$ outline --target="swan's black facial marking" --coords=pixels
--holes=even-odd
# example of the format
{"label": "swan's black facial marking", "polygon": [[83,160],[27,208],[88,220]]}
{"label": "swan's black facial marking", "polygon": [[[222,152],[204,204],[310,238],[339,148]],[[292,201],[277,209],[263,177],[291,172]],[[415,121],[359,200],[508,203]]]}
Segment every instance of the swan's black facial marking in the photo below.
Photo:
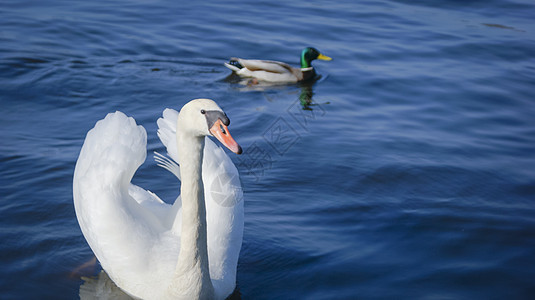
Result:
{"label": "swan's black facial marking", "polygon": [[219,118],[226,127],[230,124],[230,121],[226,114],[220,111],[215,110],[211,111],[209,111],[201,110],[201,111],[205,116],[207,121],[208,127],[208,128],[212,128],[215,123]]}

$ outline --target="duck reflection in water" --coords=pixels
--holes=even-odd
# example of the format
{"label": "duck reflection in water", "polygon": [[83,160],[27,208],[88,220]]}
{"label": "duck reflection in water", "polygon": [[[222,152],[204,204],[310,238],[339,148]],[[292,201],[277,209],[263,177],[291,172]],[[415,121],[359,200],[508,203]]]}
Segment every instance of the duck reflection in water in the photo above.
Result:
{"label": "duck reflection in water", "polygon": [[[328,101],[320,104],[313,101],[313,97],[314,93],[313,88],[314,84],[322,79],[322,75],[318,75],[313,78],[306,81],[293,84],[286,84],[267,82],[261,81],[255,78],[243,78],[232,73],[224,79],[224,81],[234,85],[234,88],[243,92],[255,91],[262,92],[276,91],[278,90],[282,91],[294,87],[298,87],[300,90],[298,99],[303,110],[313,110],[314,105],[315,106],[326,104],[331,104]],[[273,97],[266,96],[269,101]]]}

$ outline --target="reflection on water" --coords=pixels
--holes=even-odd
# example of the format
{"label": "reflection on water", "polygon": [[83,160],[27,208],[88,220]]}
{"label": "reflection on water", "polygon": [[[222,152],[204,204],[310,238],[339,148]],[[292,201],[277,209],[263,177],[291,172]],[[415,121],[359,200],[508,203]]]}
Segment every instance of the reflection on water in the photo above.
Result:
{"label": "reflection on water", "polygon": [[90,260],[84,263],[73,270],[70,275],[71,278],[76,278],[84,276],[84,274],[96,274],[97,271],[98,273],[98,265],[97,260],[95,256],[93,256]]}
{"label": "reflection on water", "polygon": [[276,83],[272,82],[260,81],[255,78],[243,78],[239,76],[234,73],[229,74],[223,81],[227,82],[233,85],[233,88],[239,91],[245,92],[254,91],[258,91],[262,92],[270,90],[275,90],[288,88],[287,87],[292,84],[282,83]]}
{"label": "reflection on water", "polygon": [[71,273],[71,277],[76,278],[81,278],[83,282],[79,289],[79,295],[80,299],[85,300],[110,299],[133,299],[121,290],[117,286],[109,277],[105,271],[101,269],[99,263],[94,255],[91,259],[74,269]]}
{"label": "reflection on water", "polygon": [[318,103],[313,100],[314,93],[313,88],[314,84],[320,80],[321,79],[321,75],[313,79],[313,80],[301,83],[300,84],[301,92],[300,90],[299,101],[303,110],[313,110],[313,107],[316,106],[327,104],[331,103],[330,102]]}
{"label": "reflection on water", "polygon": [[[91,259],[78,267],[71,272],[71,277],[75,278],[79,278],[83,280],[83,284],[79,287],[79,296],[81,300],[129,300],[135,299],[130,296],[121,290],[113,281],[103,269],[100,269],[100,265],[94,255]],[[237,300],[241,299],[241,294],[237,285],[234,292],[225,299],[230,300]],[[92,275],[86,275],[88,274],[94,274]]]}
{"label": "reflection on water", "polygon": [[[110,278],[106,272],[103,270],[96,276],[90,277],[82,276],[81,279],[85,282],[80,286],[79,295],[81,300],[130,300],[135,299],[130,296],[122,291]],[[241,299],[241,295],[237,286],[234,291],[230,296],[225,299],[229,300],[237,300]]]}
{"label": "reflection on water", "polygon": [[313,110],[313,106],[323,105],[326,104],[330,104],[330,102],[318,103],[313,100],[314,90],[313,92],[313,87],[314,83],[318,81],[321,77],[322,76],[319,76],[312,82],[301,83],[301,91],[299,97],[299,101],[304,111],[305,110]]}
{"label": "reflection on water", "polygon": [[114,282],[110,279],[106,272],[102,270],[96,277],[81,277],[84,282],[80,287],[79,295],[81,300],[95,300],[110,299],[129,300],[133,299],[116,286]]}
{"label": "reflection on water", "polygon": [[311,110],[313,109],[309,107],[313,104],[312,96],[313,98],[314,93],[310,84],[306,84],[301,86],[301,92],[299,98],[300,103],[304,110]]}
{"label": "reflection on water", "polygon": [[[233,72],[224,79],[223,81],[227,82],[233,85],[236,90],[244,92],[254,91],[263,92],[275,90],[285,89],[292,86],[300,87],[299,101],[303,110],[313,110],[313,106],[320,104],[313,102],[313,94],[314,96],[313,86],[322,78],[321,74],[305,82],[295,83],[287,84],[289,83],[277,83],[260,81],[255,78],[243,78],[237,75]],[[329,102],[325,102],[324,104],[329,104]],[[268,96],[268,100],[270,100]]]}

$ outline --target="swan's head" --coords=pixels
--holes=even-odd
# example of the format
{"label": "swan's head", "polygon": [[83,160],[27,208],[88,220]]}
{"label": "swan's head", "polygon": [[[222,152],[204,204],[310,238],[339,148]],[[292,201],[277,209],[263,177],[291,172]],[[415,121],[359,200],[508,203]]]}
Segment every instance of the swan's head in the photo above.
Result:
{"label": "swan's head", "polygon": [[219,107],[215,101],[208,99],[196,99],[189,102],[183,106],[179,114],[177,127],[183,132],[190,135],[199,137],[208,136],[213,136],[234,153],[238,154],[242,154],[242,149],[232,137],[227,127],[231,122],[223,110]]}

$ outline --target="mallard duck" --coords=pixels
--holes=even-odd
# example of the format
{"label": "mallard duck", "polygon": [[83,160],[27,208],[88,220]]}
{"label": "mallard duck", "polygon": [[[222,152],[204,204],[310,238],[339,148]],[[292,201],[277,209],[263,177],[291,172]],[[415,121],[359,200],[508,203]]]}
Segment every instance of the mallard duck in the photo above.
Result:
{"label": "mallard duck", "polygon": [[317,59],[330,61],[332,58],[322,54],[316,49],[311,47],[306,47],[301,54],[301,68],[296,68],[282,62],[265,60],[258,60],[235,58],[231,58],[229,62],[224,64],[240,77],[251,78],[261,81],[277,83],[292,83],[304,81],[314,78],[316,73],[311,64],[313,60]]}

